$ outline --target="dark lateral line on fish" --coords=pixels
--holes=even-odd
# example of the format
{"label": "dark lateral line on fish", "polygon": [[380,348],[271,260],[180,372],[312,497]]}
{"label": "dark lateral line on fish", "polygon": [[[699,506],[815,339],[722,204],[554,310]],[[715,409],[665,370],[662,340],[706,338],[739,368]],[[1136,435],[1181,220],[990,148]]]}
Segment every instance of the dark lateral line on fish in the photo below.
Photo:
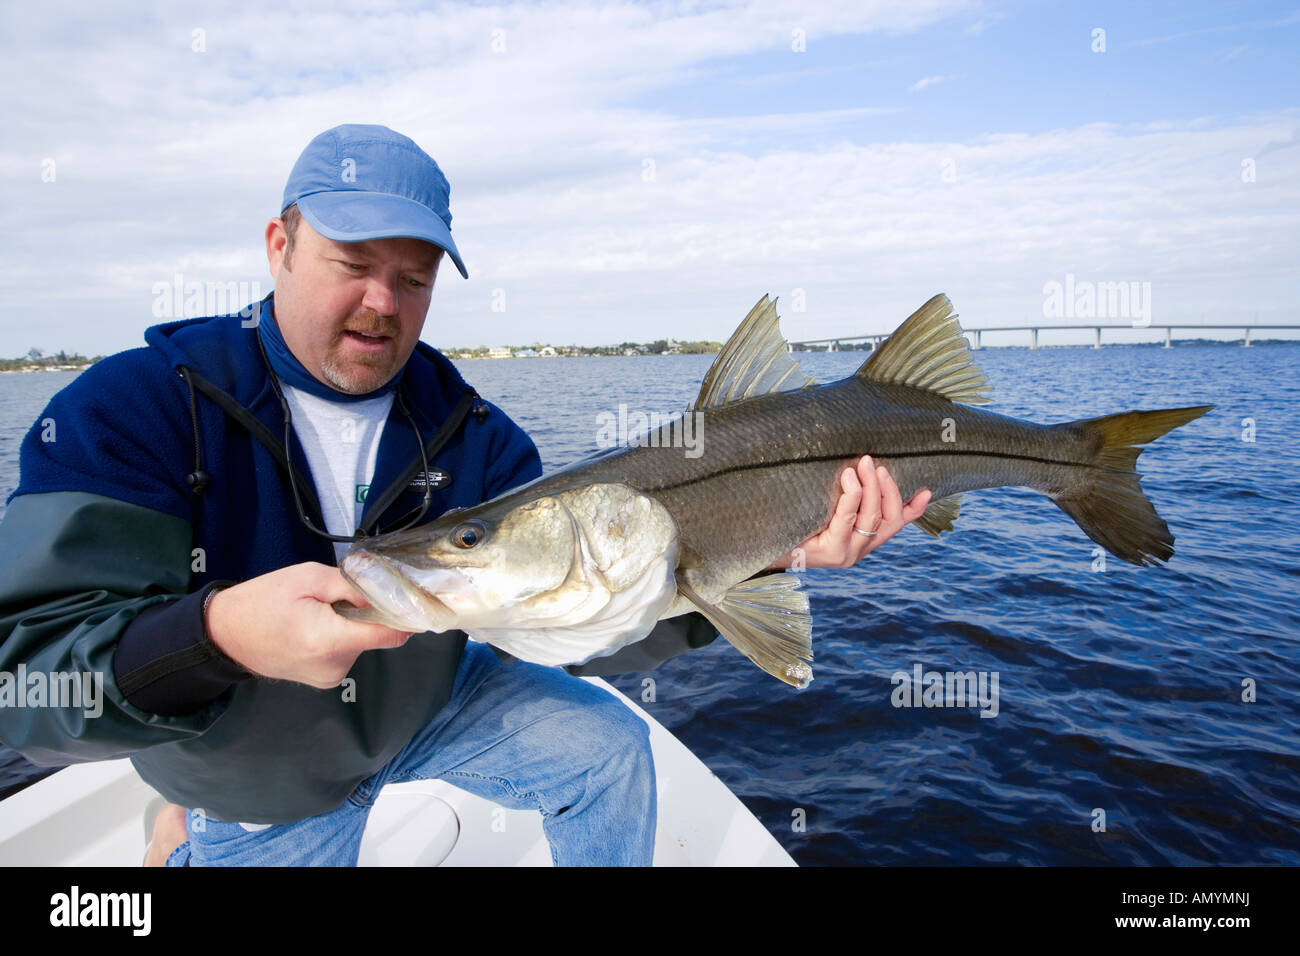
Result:
{"label": "dark lateral line on fish", "polygon": [[[873,460],[913,458],[946,455],[975,456],[1024,461],[1073,467],[1097,467],[1093,464],[1049,459],[1032,456],[984,451],[952,449],[916,452],[878,453],[872,455]],[[643,489],[647,491],[664,491],[673,490],[732,473],[758,469],[767,469],[798,464],[846,460],[855,456],[828,455],[807,458],[787,459],[758,463],[732,466],[681,482]]]}

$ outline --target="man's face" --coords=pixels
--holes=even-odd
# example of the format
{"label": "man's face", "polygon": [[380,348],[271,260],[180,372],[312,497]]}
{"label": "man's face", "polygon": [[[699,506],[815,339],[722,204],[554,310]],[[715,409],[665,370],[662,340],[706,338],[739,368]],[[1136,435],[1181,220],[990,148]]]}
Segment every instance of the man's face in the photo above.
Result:
{"label": "man's face", "polygon": [[335,242],[320,235],[303,219],[298,224],[291,261],[285,264],[286,235],[281,219],[271,219],[266,231],[268,260],[275,283],[273,312],[288,348],[314,377],[347,394],[363,394],[385,385],[401,370],[414,349],[425,321],[441,250],[428,242],[410,238],[394,238],[355,242]]}

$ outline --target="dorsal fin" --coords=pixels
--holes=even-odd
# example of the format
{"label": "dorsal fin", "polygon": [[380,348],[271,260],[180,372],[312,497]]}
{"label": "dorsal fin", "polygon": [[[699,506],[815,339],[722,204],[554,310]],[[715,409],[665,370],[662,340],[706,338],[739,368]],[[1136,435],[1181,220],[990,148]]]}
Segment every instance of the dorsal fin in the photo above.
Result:
{"label": "dorsal fin", "polygon": [[800,375],[798,362],[792,358],[787,344],[780,331],[775,302],[764,295],[728,340],[705,376],[698,396],[690,411],[716,407],[776,391],[794,390],[814,384],[814,379]]}
{"label": "dorsal fin", "polygon": [[991,401],[985,394],[988,387],[987,379],[974,362],[969,345],[952,310],[952,305],[945,294],[935,296],[903,322],[895,332],[879,346],[858,370],[857,375],[879,383],[905,385],[936,393],[952,401],[967,404],[983,404]]}

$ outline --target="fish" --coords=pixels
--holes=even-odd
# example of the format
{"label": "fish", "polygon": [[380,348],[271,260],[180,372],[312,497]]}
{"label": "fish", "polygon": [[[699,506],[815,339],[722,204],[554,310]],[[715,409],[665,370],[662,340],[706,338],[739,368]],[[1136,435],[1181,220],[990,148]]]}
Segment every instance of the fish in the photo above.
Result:
{"label": "fish", "polygon": [[1144,445],[1210,411],[1211,405],[1120,413],[1057,424],[1037,424],[984,410],[989,390],[947,296],[940,293],[915,312],[848,378],[822,385],[803,375],[779,327],[775,299],[761,297],[713,362],[687,415],[695,416],[694,450],[681,448],[681,420],[666,422],[637,441],[593,455],[472,508],[450,512],[425,525],[356,542],[339,565],[342,573],[371,606],[333,605],[345,617],[413,632],[460,630],[519,659],[547,665],[583,664],[642,639],[662,619],[698,610],[737,649],[763,670],[796,688],[812,680],[812,615],[799,573],[768,573],[768,566],[828,526],[841,490],[839,476],[865,454],[890,472],[904,500],[926,487],[933,499],[916,524],[934,537],[953,530],[965,492],[1004,486],[1029,487],[1047,496],[1091,539],[1122,560],[1144,567],[1172,558],[1174,537],[1142,489],[1136,463]]}

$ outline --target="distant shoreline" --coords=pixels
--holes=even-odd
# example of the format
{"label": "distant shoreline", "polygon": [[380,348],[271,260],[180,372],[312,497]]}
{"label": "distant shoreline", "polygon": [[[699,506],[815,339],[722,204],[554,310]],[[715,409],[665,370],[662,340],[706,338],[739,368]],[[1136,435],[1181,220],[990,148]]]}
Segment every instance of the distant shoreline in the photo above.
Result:
{"label": "distant shoreline", "polygon": [[0,374],[27,374],[43,372],[66,371],[83,371],[95,363],[87,363],[83,365],[70,365],[45,367],[10,369],[0,369]]}
{"label": "distant shoreline", "polygon": [[[542,355],[538,354],[484,355],[469,355],[463,350],[449,349],[438,350],[455,361],[492,360],[511,358],[561,358],[658,357],[661,353],[636,353],[631,355],[624,353],[601,353],[577,355]],[[1060,343],[1056,344],[1040,344],[1035,350],[1026,345],[983,345],[978,348],[972,348],[972,352],[1003,350],[1039,351],[1051,349],[1095,349],[1093,345],[1085,343]],[[1243,348],[1242,340],[1192,339],[1175,339],[1169,348],[1202,345]],[[1120,348],[1166,348],[1162,340],[1153,342],[1109,343],[1101,346],[1101,350]],[[1300,345],[1300,339],[1268,339],[1251,341],[1250,348],[1272,345]],[[824,348],[811,349],[797,349],[791,354],[798,355],[827,354],[828,350]],[[871,353],[872,349],[854,347],[855,343],[850,343],[835,351]],[[681,353],[677,354],[703,354],[716,355],[720,349],[711,352]]]}
{"label": "distant shoreline", "polygon": [[[442,354],[455,361],[496,360],[510,358],[610,358],[637,357],[651,358],[663,355],[716,355],[721,350],[674,353],[661,353],[630,351],[589,352],[584,354],[565,354],[543,355],[530,348],[513,349],[508,347],[495,354],[467,354],[465,350],[439,349]],[[0,367],[0,374],[27,374],[45,372],[83,371],[105,357],[99,356],[93,359],[84,359],[76,364],[42,365],[26,365],[19,367]],[[1040,344],[1035,350],[1026,345],[984,345],[973,352],[1000,350],[1041,351],[1052,349],[1083,349],[1096,350],[1095,346],[1085,343]],[[1168,347],[1175,348],[1196,345],[1243,348],[1242,340],[1190,339],[1177,339]],[[1123,348],[1167,348],[1163,342],[1107,343],[1100,350]],[[1249,348],[1272,346],[1300,346],[1300,339],[1263,339],[1252,341]],[[798,349],[791,353],[797,355],[829,354],[826,348]],[[857,348],[851,343],[840,348],[837,352],[871,352],[871,348]],[[0,359],[0,365],[22,361],[22,359]],[[508,355],[498,353],[507,350],[513,353]],[[534,354],[514,354],[518,352]]]}
{"label": "distant shoreline", "polygon": [[31,349],[25,356],[10,358],[0,358],[0,372],[13,373],[23,373],[47,371],[81,371],[103,359],[104,355],[85,356],[77,352],[69,354],[64,349],[48,356],[38,349]]}

